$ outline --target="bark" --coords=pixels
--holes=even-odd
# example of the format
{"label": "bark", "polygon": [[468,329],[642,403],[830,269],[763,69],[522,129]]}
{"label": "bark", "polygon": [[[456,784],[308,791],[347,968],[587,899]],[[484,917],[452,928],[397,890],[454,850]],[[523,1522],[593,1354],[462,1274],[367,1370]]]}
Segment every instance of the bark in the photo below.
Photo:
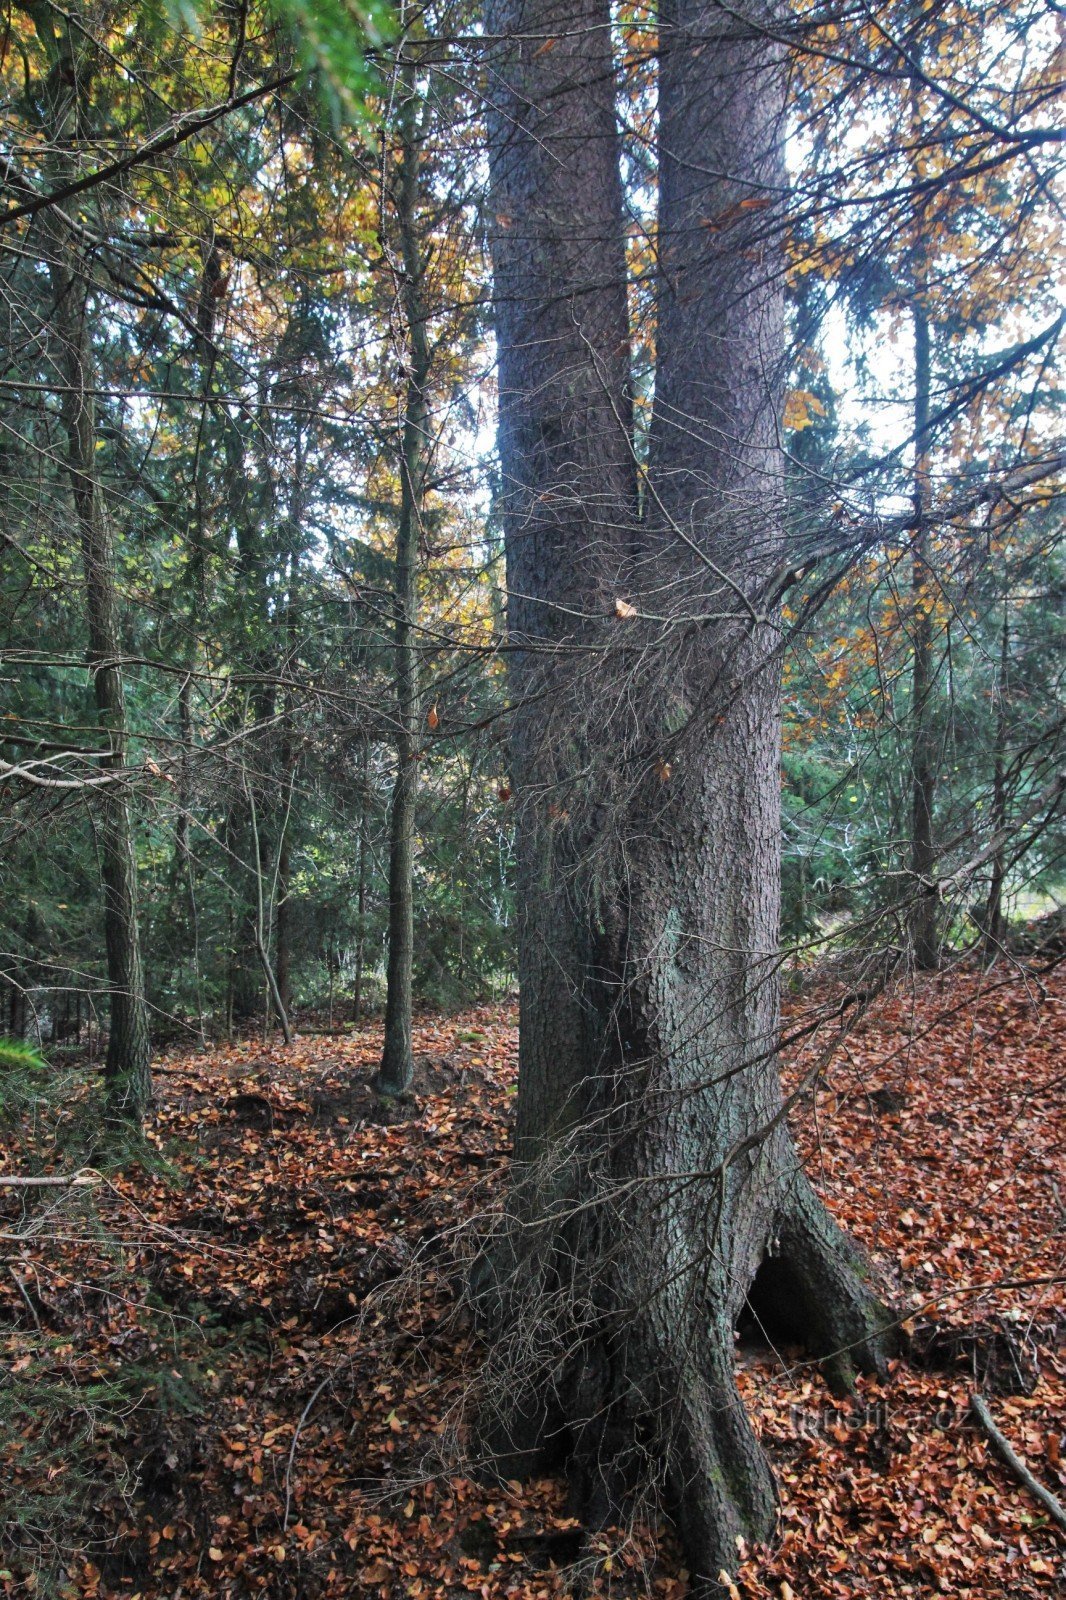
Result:
{"label": "bark", "polygon": [[[233,734],[244,728],[249,751],[237,746],[235,780],[227,799],[222,841],[231,866],[233,907],[229,975],[229,1009],[231,1022],[245,1023],[260,1014],[263,998],[258,902],[262,883],[270,873],[271,848],[266,826],[260,826],[259,812],[269,819],[276,786],[266,775],[268,768],[261,740],[276,714],[276,640],[271,608],[271,575],[278,550],[269,541],[275,522],[273,479],[264,443],[271,435],[271,415],[246,413],[225,420],[223,439],[228,515],[235,533],[241,616],[234,649],[251,687],[244,702],[234,699],[231,727]],[[257,455],[257,471],[251,470],[248,455]],[[252,807],[258,812],[253,826]]]}
{"label": "bark", "polygon": [[291,868],[289,835],[287,827],[279,845],[277,872],[277,906],[275,922],[276,945],[275,954],[275,984],[282,1008],[287,1014],[290,1009],[292,997],[291,972],[291,931],[290,882]]}
{"label": "bark", "polygon": [[1008,733],[1010,644],[1008,603],[1005,599],[996,692],[996,722],[993,761],[993,784],[991,825],[993,837],[1004,836],[1004,841],[996,850],[991,859],[991,874],[983,922],[983,944],[985,959],[992,964],[1003,952],[1007,931],[1007,920],[1003,905],[1003,896],[1007,867],[1007,852],[1005,838],[1007,831],[1009,794],[1006,767]]}
{"label": "bark", "polygon": [[585,0],[576,16],[543,0],[493,0],[487,31],[503,37],[489,91],[495,286],[514,706],[513,764],[519,821],[521,1038],[514,1186],[502,1237],[480,1267],[476,1289],[493,1337],[479,1437],[505,1473],[567,1455],[575,1505],[589,1520],[613,1519],[636,1487],[659,1486],[699,1583],[736,1564],[736,1537],[768,1537],[776,1514],[773,1479],[740,1402],[733,1373],[733,1327],[755,1283],[755,1308],[789,1307],[808,1346],[845,1383],[853,1367],[883,1364],[888,1316],[868,1287],[863,1266],[804,1178],[784,1120],[776,1071],[780,794],[776,634],[759,612],[760,588],[782,561],[779,431],[783,312],[781,259],[783,62],[763,36],[739,37],[732,12],[675,0],[661,16],[660,285],[655,414],[639,524],[627,389],[628,330],[607,6]]}
{"label": "bark", "polygon": [[[85,315],[84,287],[79,294],[76,277],[56,273],[57,304],[56,325],[62,345],[61,368],[66,385],[61,412],[69,444],[68,466],[84,567],[89,662],[98,719],[108,738],[108,754],[100,765],[118,774],[126,767],[128,748],[111,531],[95,475],[95,428],[89,391],[92,382]],[[150,1038],[138,920],[137,874],[129,803],[121,783],[101,790],[98,818],[109,995],[109,1031],[104,1073],[111,1112],[138,1121],[151,1096]]]}
{"label": "bark", "polygon": [[928,442],[930,366],[930,331],[928,315],[917,288],[914,312],[915,370],[915,402],[914,413],[915,449],[914,502],[917,525],[912,558],[912,624],[911,870],[916,891],[912,915],[912,945],[915,964],[922,970],[935,970],[939,963],[939,906],[935,895],[921,891],[932,882],[936,861],[933,822],[937,768],[935,731],[932,725],[934,576],[930,560],[930,535],[925,522],[929,507],[929,467]]}
{"label": "bark", "polygon": [[358,1023],[361,1018],[366,936],[366,898],[368,869],[369,831],[369,811],[370,799],[367,749],[364,745],[360,797],[358,867],[356,898],[356,946],[352,1004],[352,1021]]}
{"label": "bark", "polygon": [[[930,505],[930,369],[932,332],[928,303],[927,215],[920,201],[914,211],[912,307],[914,346],[914,460],[913,503],[916,529],[912,557],[911,643],[913,652],[912,677],[911,810],[911,869],[914,893],[911,915],[911,946],[915,965],[921,970],[936,970],[940,955],[939,901],[929,890],[935,868],[934,815],[937,769],[936,739],[932,719],[935,679],[933,658],[934,632],[935,577],[931,563],[931,534],[928,524]],[[917,131],[921,123],[920,82],[917,72],[912,76],[909,94],[911,134],[918,149]],[[922,49],[917,31],[910,44],[917,53]]]}
{"label": "bark", "polygon": [[[97,477],[93,359],[88,326],[89,281],[79,261],[77,244],[60,212],[50,212],[43,226],[52,297],[53,358],[61,390],[60,414],[66,442],[65,462],[84,576],[87,655],[98,719],[109,749],[100,766],[116,775],[116,782],[100,789],[96,822],[100,850],[110,1027],[104,1073],[110,1114],[138,1122],[151,1095],[149,1026],[138,919],[137,874],[129,800],[120,776],[126,767],[128,750],[112,526]],[[69,34],[60,43],[48,27],[41,37],[59,54],[49,82],[50,107],[57,144],[76,131],[92,72],[74,63]]]}
{"label": "bark", "polygon": [[[292,688],[287,684],[283,691],[283,708],[279,754],[282,782],[278,789],[287,794],[278,843],[275,977],[282,1008],[287,1012],[291,1008],[292,928],[290,895],[291,889],[291,831],[293,824],[293,808],[297,798],[298,756]],[[289,548],[288,593],[286,615],[287,675],[292,679],[298,670],[300,555],[303,539],[305,460],[306,446],[302,427],[297,426],[293,476],[288,522]]]}
{"label": "bark", "polygon": [[397,223],[400,258],[398,273],[407,342],[408,379],[400,442],[400,514],[397,528],[394,627],[397,768],[390,809],[388,962],[383,1057],[374,1082],[379,1092],[396,1097],[407,1092],[413,1078],[412,1027],[414,932],[413,888],[420,721],[418,590],[421,525],[429,452],[427,388],[430,356],[424,299],[424,262],[418,228],[420,143],[414,61],[406,61],[402,67],[403,99],[400,109],[400,168],[398,178]]}
{"label": "bark", "polygon": [[190,841],[190,819],[192,812],[192,771],[193,735],[191,700],[192,671],[181,683],[178,699],[178,714],[180,749],[178,785],[178,814],[175,831],[175,858],[174,869],[175,885],[185,902],[193,977],[196,990],[197,1028],[202,1040],[204,1036],[203,985],[200,952],[199,914],[196,890],[196,868]]}
{"label": "bark", "polygon": [[[268,930],[267,898],[264,892],[263,872],[259,870],[256,880],[255,946],[266,985],[268,1002],[265,1026],[269,1026],[269,1014],[272,1007],[281,1027],[285,1044],[292,1044],[292,1032],[286,1008],[279,990],[274,967],[271,963],[267,946]],[[262,862],[264,855],[260,837],[254,791],[250,783],[245,783],[253,837],[254,858],[257,863]]]}
{"label": "bark", "polygon": [[505,524],[513,716],[511,758],[518,816],[516,905],[520,1004],[520,1077],[516,1156],[530,1161],[580,1116],[588,1076],[598,1057],[600,1022],[588,992],[597,943],[588,910],[584,842],[595,829],[597,798],[588,780],[597,711],[588,666],[608,629],[638,502],[630,441],[626,285],[610,48],[603,7],[585,0],[576,8],[547,0],[493,0],[487,11],[487,31],[502,38],[488,83],[492,242],[499,363],[500,502]]}

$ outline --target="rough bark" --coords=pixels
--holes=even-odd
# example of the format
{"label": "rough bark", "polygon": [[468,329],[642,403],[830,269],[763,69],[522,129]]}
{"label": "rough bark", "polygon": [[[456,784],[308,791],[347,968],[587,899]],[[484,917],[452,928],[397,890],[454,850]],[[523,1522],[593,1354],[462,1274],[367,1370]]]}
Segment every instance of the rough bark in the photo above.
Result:
{"label": "rough bark", "polygon": [[396,771],[389,816],[389,904],[387,986],[383,1056],[374,1084],[383,1095],[400,1096],[408,1090],[413,1079],[412,1028],[414,932],[413,889],[420,722],[418,587],[422,511],[429,452],[427,387],[430,357],[423,293],[424,263],[418,229],[420,142],[414,61],[403,65],[397,210],[399,260],[397,272],[406,333],[408,378],[400,440],[400,513],[397,526],[394,619]]}
{"label": "rough bark", "polygon": [[609,795],[596,796],[591,778],[591,746],[611,733],[596,726],[600,675],[595,652],[607,632],[638,503],[629,434],[627,307],[612,70],[605,9],[589,0],[575,7],[552,0],[493,0],[487,12],[487,30],[501,39],[488,82],[492,241],[499,364],[500,500],[505,522],[513,719],[511,750],[518,818],[517,893],[521,1080],[515,1150],[520,1160],[531,1160],[579,1116],[587,1078],[598,1057],[601,1024],[588,993],[596,943],[587,906],[587,842],[596,829],[598,799],[606,822]]}
{"label": "rough bark", "polygon": [[365,744],[363,750],[359,805],[358,866],[356,897],[356,944],[352,1000],[352,1019],[355,1024],[361,1020],[366,936],[366,900],[368,872],[370,795],[368,769],[368,753]]}
{"label": "rough bark", "polygon": [[781,561],[780,362],[783,67],[774,46],[714,5],[671,4],[661,16],[661,273],[655,415],[639,523],[627,390],[628,337],[608,9],[594,0],[557,10],[553,0],[492,0],[487,30],[500,39],[489,87],[494,261],[514,725],[512,759],[519,820],[521,1039],[514,1184],[503,1236],[480,1269],[480,1301],[494,1334],[479,1437],[504,1472],[567,1454],[575,1504],[590,1519],[610,1519],[637,1485],[657,1485],[677,1523],[693,1573],[709,1583],[735,1562],[737,1536],[766,1538],[776,1513],[773,1480],[736,1392],[732,1330],[764,1260],[763,1303],[795,1307],[808,1345],[844,1382],[849,1366],[883,1363],[887,1319],[854,1253],[804,1179],[784,1121],[776,1072],[780,798],[776,635],[760,610],[760,582]]}
{"label": "rough bark", "polygon": [[[224,419],[222,442],[225,460],[226,510],[235,535],[241,614],[234,647],[250,686],[243,700],[233,699],[231,733],[243,732],[245,738],[235,746],[234,781],[227,797],[222,840],[230,864],[232,909],[228,1008],[231,1022],[245,1023],[261,1014],[264,992],[258,905],[262,883],[270,874],[271,850],[267,824],[272,816],[276,784],[270,780],[262,744],[263,731],[272,725],[277,709],[276,635],[271,605],[272,573],[278,552],[270,537],[275,525],[274,482],[264,443],[271,435],[272,415],[265,409],[256,416],[250,413]],[[248,457],[257,458],[254,471]],[[258,812],[253,826],[252,807]]]}

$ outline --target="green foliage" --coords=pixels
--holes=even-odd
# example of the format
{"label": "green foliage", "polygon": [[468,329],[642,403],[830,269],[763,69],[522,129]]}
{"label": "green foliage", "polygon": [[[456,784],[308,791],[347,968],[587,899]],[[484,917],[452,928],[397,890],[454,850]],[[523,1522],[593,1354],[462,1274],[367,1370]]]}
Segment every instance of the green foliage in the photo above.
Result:
{"label": "green foliage", "polygon": [[[310,75],[327,111],[337,128],[350,124],[368,133],[375,118],[368,101],[381,84],[374,57],[395,33],[395,21],[389,0],[268,0],[265,11],[284,29],[303,69]],[[217,10],[217,0],[166,0],[166,9],[173,27],[200,31]]]}
{"label": "green foliage", "polygon": [[[9,1086],[12,1079],[25,1077],[29,1073],[36,1082],[36,1075],[43,1070],[45,1064],[37,1047],[24,1040],[8,1038],[0,1038],[0,1096],[2,1096],[5,1083]],[[4,1103],[0,1097],[0,1106]]]}
{"label": "green foliage", "polygon": [[315,76],[315,82],[334,121],[337,125],[352,124],[367,131],[371,124],[367,100],[381,82],[368,54],[384,45],[394,32],[392,9],[384,0],[271,0],[271,8],[292,32],[301,63]]}
{"label": "green foliage", "polygon": [[32,1117],[45,1104],[56,1096],[57,1085],[49,1079],[45,1063],[38,1049],[26,1040],[0,1039],[0,1122],[11,1126],[27,1115]]}

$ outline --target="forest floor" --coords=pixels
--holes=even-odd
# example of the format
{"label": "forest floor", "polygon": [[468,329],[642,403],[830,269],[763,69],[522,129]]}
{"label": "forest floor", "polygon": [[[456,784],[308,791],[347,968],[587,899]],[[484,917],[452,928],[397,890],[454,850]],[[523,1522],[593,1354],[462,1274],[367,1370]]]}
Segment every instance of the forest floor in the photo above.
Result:
{"label": "forest floor", "polygon": [[[137,1170],[88,1190],[77,1209],[0,1195],[7,1267],[0,1277],[0,1368],[34,1381],[57,1448],[45,1474],[30,1409],[19,1439],[0,1445],[1,1484],[59,1498],[88,1463],[90,1516],[78,1550],[57,1548],[58,1592],[86,1596],[306,1600],[477,1595],[489,1600],[596,1593],[681,1600],[687,1580],[669,1536],[641,1528],[584,1536],[566,1514],[564,1484],[552,1478],[490,1490],[456,1469],[462,1393],[477,1369],[477,1347],[457,1295],[473,1218],[489,1205],[505,1168],[516,1071],[515,1013],[503,1007],[418,1022],[418,1095],[409,1107],[386,1112],[369,1090],[380,1030],[166,1054],[148,1134],[167,1170]],[[1037,1476],[1062,1498],[1066,1418],[1063,1197],[1065,972],[1036,976],[1002,969],[926,980],[884,998],[860,1021],[795,1119],[816,1180],[840,1218],[870,1250],[914,1341],[885,1384],[863,1379],[853,1400],[836,1400],[799,1352],[738,1343],[741,1387],[781,1485],[780,1539],[772,1550],[740,1550],[730,1592],[745,1596],[1049,1596],[1063,1593],[1064,1544],[1037,1504],[996,1459],[967,1414],[971,1392],[982,1389],[997,1423]],[[827,983],[791,999],[789,1023],[800,1027],[835,995]],[[0,1595],[27,1593],[17,1552],[0,1555]],[[5,1149],[3,1170],[18,1170],[18,1152]]]}

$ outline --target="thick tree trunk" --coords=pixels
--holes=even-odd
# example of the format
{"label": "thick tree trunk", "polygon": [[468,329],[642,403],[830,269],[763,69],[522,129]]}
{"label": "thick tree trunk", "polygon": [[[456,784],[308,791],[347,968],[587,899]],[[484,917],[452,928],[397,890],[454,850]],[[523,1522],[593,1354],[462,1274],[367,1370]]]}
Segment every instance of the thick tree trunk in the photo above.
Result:
{"label": "thick tree trunk", "polygon": [[413,1078],[412,1025],[414,933],[413,890],[420,720],[418,617],[418,585],[422,511],[429,452],[427,394],[430,360],[423,282],[425,266],[418,229],[420,136],[414,62],[403,63],[397,213],[400,259],[398,274],[407,343],[408,380],[400,441],[400,515],[397,529],[394,610],[397,768],[390,810],[388,964],[383,1056],[374,1084],[382,1094],[398,1096],[407,1092]]}
{"label": "thick tree trunk", "polygon": [[661,17],[661,274],[655,416],[639,526],[627,389],[628,339],[608,7],[593,0],[561,9],[555,0],[493,0],[487,30],[502,37],[489,90],[501,449],[515,705],[512,759],[519,810],[521,1042],[514,1187],[502,1237],[478,1277],[493,1336],[480,1438],[505,1472],[567,1453],[576,1506],[589,1518],[609,1519],[635,1487],[658,1485],[678,1525],[693,1573],[710,1583],[736,1560],[736,1536],[767,1537],[776,1512],[773,1479],[744,1412],[733,1376],[733,1326],[750,1293],[772,1324],[797,1322],[810,1350],[833,1361],[835,1377],[883,1361],[887,1315],[866,1286],[854,1252],[805,1181],[785,1124],[776,1070],[780,796],[776,633],[760,612],[760,585],[781,560],[780,363],[783,67],[774,46],[714,5],[671,4]]}
{"label": "thick tree trunk", "polygon": [[626,286],[611,57],[606,9],[590,0],[492,0],[486,28],[502,39],[488,84],[492,240],[499,361],[499,430],[507,567],[513,717],[511,757],[518,811],[516,896],[520,993],[520,1077],[516,1155],[531,1161],[580,1118],[601,1049],[602,1021],[588,990],[595,968],[596,935],[587,901],[600,858],[588,862],[588,838],[608,815],[609,793],[597,797],[590,764],[595,743],[612,738],[610,727],[596,727],[602,672],[597,651],[609,636],[637,506],[636,472],[630,439]]}

